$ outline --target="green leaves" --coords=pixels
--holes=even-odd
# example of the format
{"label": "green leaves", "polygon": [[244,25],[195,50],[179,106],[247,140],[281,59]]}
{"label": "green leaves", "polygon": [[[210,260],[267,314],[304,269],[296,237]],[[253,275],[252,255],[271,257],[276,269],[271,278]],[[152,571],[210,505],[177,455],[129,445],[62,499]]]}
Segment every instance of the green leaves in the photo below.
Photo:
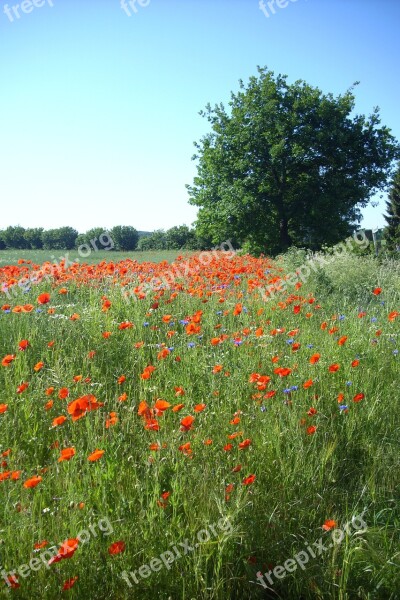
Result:
{"label": "green leaves", "polygon": [[378,109],[368,118],[364,116],[351,116],[355,106],[355,98],[351,89],[336,98],[301,81],[288,85],[286,76],[276,76],[265,68],[258,68],[259,76],[250,78],[247,88],[240,81],[240,92],[231,94],[230,115],[221,103],[213,108],[209,105],[200,114],[209,121],[212,130],[196,145],[197,174],[192,185],[187,185],[190,203],[200,207],[197,223],[197,229],[214,240],[234,238],[251,249],[271,254],[283,251],[290,245],[305,246],[318,250],[324,243],[333,244],[354,232],[361,218],[360,208],[367,204],[372,194],[385,187],[393,160],[400,157],[399,146],[387,127],[381,127]]}

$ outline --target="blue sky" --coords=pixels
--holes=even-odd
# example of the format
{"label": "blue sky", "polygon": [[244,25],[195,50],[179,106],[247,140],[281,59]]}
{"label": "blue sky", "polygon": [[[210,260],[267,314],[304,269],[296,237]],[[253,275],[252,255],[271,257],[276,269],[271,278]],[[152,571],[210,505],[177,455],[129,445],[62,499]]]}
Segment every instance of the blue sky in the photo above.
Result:
{"label": "blue sky", "polygon": [[[111,227],[117,224],[130,224],[141,230],[166,229],[174,225],[193,223],[197,210],[189,205],[185,184],[191,183],[196,173],[193,142],[209,131],[208,123],[197,114],[208,103],[228,103],[231,91],[237,91],[239,78],[246,82],[259,65],[288,76],[290,82],[300,79],[336,95],[344,92],[356,81],[362,82],[356,89],[356,113],[370,114],[379,105],[382,120],[400,140],[398,60],[400,56],[400,1],[394,0],[288,0],[286,8],[279,8],[276,2],[263,13],[257,0],[142,0],[124,11],[118,0],[27,0],[0,2],[0,197],[3,208],[0,229],[10,225],[51,228],[69,224],[82,232],[93,226]],[[363,227],[383,226],[384,198],[378,207],[367,207]]]}

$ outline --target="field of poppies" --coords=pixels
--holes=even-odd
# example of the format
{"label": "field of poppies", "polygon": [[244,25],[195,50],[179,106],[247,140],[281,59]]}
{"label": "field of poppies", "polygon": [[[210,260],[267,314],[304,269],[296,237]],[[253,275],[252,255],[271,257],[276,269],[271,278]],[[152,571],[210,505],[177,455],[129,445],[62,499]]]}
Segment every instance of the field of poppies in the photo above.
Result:
{"label": "field of poppies", "polygon": [[394,600],[400,598],[399,549],[399,378],[400,268],[393,263],[378,264],[373,258],[343,255],[305,277],[301,267],[304,256],[295,253],[273,260],[214,250],[166,261],[140,263],[132,259],[94,264],[34,263],[27,257],[0,269],[2,296],[0,316],[0,459],[0,598],[83,599],[243,600],[248,599]]}

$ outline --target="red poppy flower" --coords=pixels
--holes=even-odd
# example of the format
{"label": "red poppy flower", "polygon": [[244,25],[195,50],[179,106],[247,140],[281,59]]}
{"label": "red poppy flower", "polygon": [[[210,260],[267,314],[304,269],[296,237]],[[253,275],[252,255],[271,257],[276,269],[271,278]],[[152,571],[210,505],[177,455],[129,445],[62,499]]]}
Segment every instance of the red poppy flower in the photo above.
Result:
{"label": "red poppy flower", "polygon": [[251,446],[251,441],[250,439],[246,439],[244,440],[238,444],[238,448],[241,450],[247,448],[250,444]]}
{"label": "red poppy flower", "polygon": [[30,345],[29,341],[27,340],[21,340],[19,343],[18,347],[20,351],[25,351]]}
{"label": "red poppy flower", "polygon": [[41,293],[37,298],[37,302],[40,304],[46,304],[50,302],[50,298],[51,298],[49,293]]}
{"label": "red poppy flower", "polygon": [[103,450],[96,449],[94,452],[89,455],[88,459],[90,462],[94,462],[100,459],[103,455],[105,451]]}
{"label": "red poppy flower", "polygon": [[42,480],[42,477],[40,476],[35,476],[25,481],[23,485],[26,488],[32,488],[36,487]]}
{"label": "red poppy flower", "polygon": [[62,589],[64,590],[62,591],[66,591],[72,588],[75,584],[78,579],[78,576],[74,576],[66,581],[65,582]]}
{"label": "red poppy flower", "polygon": [[248,486],[246,485],[251,485],[255,480],[257,475],[253,474],[243,479],[242,484]]}
{"label": "red poppy flower", "polygon": [[2,360],[2,366],[7,367],[15,360],[16,356],[15,354],[11,355],[6,355]]}
{"label": "red poppy flower", "polygon": [[326,520],[322,526],[322,527],[325,531],[329,531],[337,527],[337,523],[335,520],[329,519],[327,520]]}
{"label": "red poppy flower", "polygon": [[309,362],[310,364],[314,364],[318,363],[319,360],[321,355],[319,353],[315,353],[310,357]]}
{"label": "red poppy flower", "polygon": [[26,382],[23,382],[17,389],[17,393],[19,394],[23,393],[28,387],[30,385]]}
{"label": "red poppy flower", "polygon": [[195,418],[194,417],[189,415],[189,416],[184,417],[181,421],[181,431],[188,431],[193,428],[192,427],[195,420]]}
{"label": "red poppy flower", "polygon": [[126,546],[124,541],[118,541],[113,543],[112,543],[108,549],[108,553],[111,555],[115,555],[124,552]]}

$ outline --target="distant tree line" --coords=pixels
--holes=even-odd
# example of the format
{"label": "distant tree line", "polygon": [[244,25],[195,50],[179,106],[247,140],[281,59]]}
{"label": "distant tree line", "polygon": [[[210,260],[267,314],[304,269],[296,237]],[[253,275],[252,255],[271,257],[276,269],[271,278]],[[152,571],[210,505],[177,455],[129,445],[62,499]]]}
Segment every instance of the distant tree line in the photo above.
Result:
{"label": "distant tree line", "polygon": [[46,230],[42,228],[24,228],[18,225],[8,227],[0,232],[0,249],[16,249],[72,250],[86,247],[91,250],[117,250],[122,251],[143,250],[173,250],[177,249],[192,250],[203,250],[211,247],[211,240],[199,237],[194,230],[185,225],[173,227],[165,231],[159,230],[152,232],[141,232],[130,226],[116,226],[110,229],[98,227],[90,229],[85,233],[80,233],[70,226]]}

